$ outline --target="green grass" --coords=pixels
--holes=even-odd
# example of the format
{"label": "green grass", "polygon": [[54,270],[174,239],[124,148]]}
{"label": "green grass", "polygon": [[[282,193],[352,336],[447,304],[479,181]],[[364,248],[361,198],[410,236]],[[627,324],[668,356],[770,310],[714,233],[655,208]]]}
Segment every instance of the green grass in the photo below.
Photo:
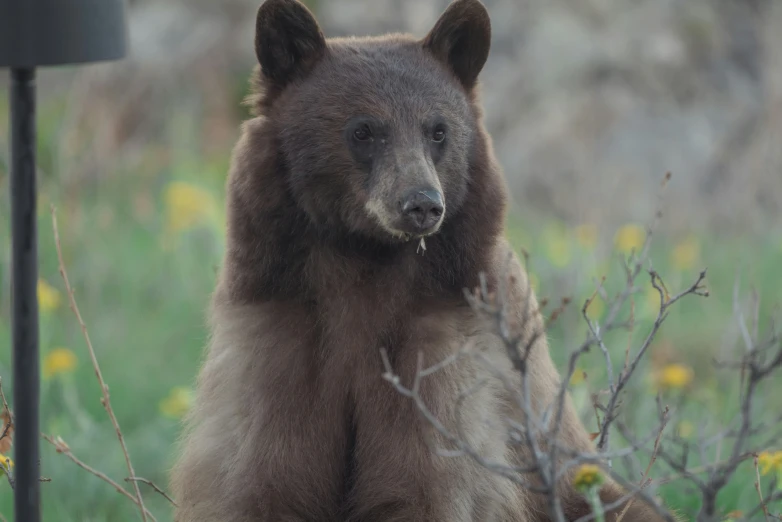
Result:
{"label": "green grass", "polygon": [[[174,387],[192,387],[206,341],[205,314],[223,245],[221,225],[196,228],[179,237],[177,243],[165,249],[165,186],[176,179],[203,186],[221,204],[228,157],[202,158],[175,150],[172,159],[162,165],[145,161],[132,172],[124,172],[121,162],[108,181],[64,188],[47,176],[41,186],[40,224],[40,277],[62,293],[48,203],[57,205],[62,246],[71,282],[94,346],[137,473],[165,487],[180,426],[177,420],[163,416],[158,405]],[[708,266],[709,299],[689,296],[675,306],[641,367],[624,405],[628,421],[641,433],[654,429],[654,398],[645,385],[654,359],[667,345],[673,360],[689,365],[696,371],[693,389],[687,392],[697,404],[686,409],[687,418],[695,426],[734,415],[738,399],[735,373],[716,372],[709,361],[714,356],[726,357],[740,353],[740,339],[734,336],[732,301],[736,272],[741,274],[743,295],[751,282],[760,290],[762,316],[771,316],[782,295],[782,278],[777,274],[782,260],[782,236],[759,238],[699,235],[701,261]],[[121,482],[127,474],[115,435],[100,402],[101,393],[90,364],[82,333],[63,297],[59,308],[42,314],[41,337],[42,358],[56,346],[68,347],[78,355],[76,370],[42,382],[42,431],[65,439],[75,455]],[[567,235],[569,254],[566,266],[553,266],[547,252],[556,228],[511,218],[507,232],[516,248],[531,251],[530,268],[539,281],[539,294],[555,301],[566,295],[576,300],[550,330],[552,355],[562,368],[569,350],[581,343],[587,330],[578,311],[595,286],[588,276],[605,273],[610,293],[620,289],[624,275],[610,244],[615,230],[602,230],[598,248],[594,251],[580,247]],[[52,481],[42,484],[44,521],[101,521],[138,520],[136,508],[109,486],[81,470],[42,441],[42,474]],[[654,242],[650,258],[673,292],[694,282],[701,263],[683,270],[672,266],[669,254],[676,240],[662,235]],[[745,463],[719,500],[724,510],[746,509],[756,503],[751,465]],[[573,388],[576,401],[593,430],[586,390],[595,391],[603,384],[603,358],[597,350],[582,359],[589,381]],[[0,375],[11,400],[9,295],[4,282],[0,304]],[[9,280],[9,233],[6,173],[0,160],[0,187],[6,199],[0,209],[0,281]],[[43,111],[41,148],[45,166],[52,164],[58,114],[57,106]],[[697,498],[676,482],[661,489],[662,497],[673,506],[697,510]],[[780,411],[778,382],[764,387],[756,406],[759,418]],[[653,315],[640,297],[633,337],[635,346],[651,325]],[[145,488],[147,504],[161,522],[171,520],[171,511],[165,500]],[[628,333],[619,331],[606,339],[618,366],[623,357]],[[11,490],[0,481],[0,512],[10,519],[12,511]],[[660,462],[652,473],[657,476],[671,474]],[[0,102],[0,121],[7,110]],[[648,286],[648,275],[638,280]],[[0,147],[6,137],[0,133]]]}

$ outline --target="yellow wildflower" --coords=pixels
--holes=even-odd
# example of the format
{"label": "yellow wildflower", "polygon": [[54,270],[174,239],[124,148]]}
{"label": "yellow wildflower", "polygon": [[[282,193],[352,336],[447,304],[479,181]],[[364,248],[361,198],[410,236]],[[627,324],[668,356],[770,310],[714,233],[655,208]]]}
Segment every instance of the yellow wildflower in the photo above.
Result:
{"label": "yellow wildflower", "polygon": [[571,386],[574,386],[583,383],[586,379],[586,375],[583,369],[577,367],[574,372],[569,382]]}
{"label": "yellow wildflower", "polygon": [[773,452],[765,451],[758,455],[758,463],[760,468],[760,472],[762,475],[766,475],[773,471],[780,473],[782,473],[782,451]]}
{"label": "yellow wildflower", "polygon": [[570,245],[566,234],[562,231],[561,227],[552,225],[546,230],[545,237],[547,256],[554,266],[561,268],[567,266],[571,259]]}
{"label": "yellow wildflower", "polygon": [[614,240],[615,246],[617,250],[625,254],[629,254],[633,249],[637,254],[643,245],[646,237],[646,232],[642,227],[633,224],[629,224],[620,228],[615,235]]}
{"label": "yellow wildflower", "polygon": [[184,182],[173,182],[166,188],[165,197],[168,232],[179,232],[200,224],[213,216],[218,205],[212,194],[200,187]]}
{"label": "yellow wildflower", "polygon": [[10,471],[14,467],[14,463],[11,458],[4,455],[0,454],[0,476],[3,476],[5,473],[6,468]]}
{"label": "yellow wildflower", "polygon": [[574,230],[574,234],[579,245],[589,250],[594,249],[597,243],[598,235],[598,230],[595,224],[588,223],[577,226]]}
{"label": "yellow wildflower", "polygon": [[67,373],[71,371],[75,368],[77,361],[76,355],[70,349],[60,347],[54,349],[46,355],[43,364],[43,378],[48,379],[60,373]]}
{"label": "yellow wildflower", "polygon": [[697,238],[691,235],[690,237],[682,241],[675,246],[670,255],[672,266],[678,270],[687,270],[692,268],[698,261],[700,253],[700,246]]}
{"label": "yellow wildflower", "polygon": [[600,485],[603,483],[603,476],[599,466],[592,464],[582,464],[576,472],[573,481],[574,486],[579,490],[584,491]]}
{"label": "yellow wildflower", "polygon": [[180,418],[190,409],[192,402],[192,393],[190,389],[183,387],[177,387],[172,389],[168,396],[162,400],[159,405],[160,410],[163,415],[172,418]]}
{"label": "yellow wildflower", "polygon": [[657,383],[661,388],[672,389],[680,389],[689,385],[693,378],[693,373],[692,369],[682,364],[673,363],[667,365],[660,370],[657,377]]}
{"label": "yellow wildflower", "polygon": [[61,297],[59,291],[55,288],[51,286],[45,281],[43,279],[39,279],[37,286],[37,291],[40,310],[45,313],[52,311],[58,308],[61,301]]}

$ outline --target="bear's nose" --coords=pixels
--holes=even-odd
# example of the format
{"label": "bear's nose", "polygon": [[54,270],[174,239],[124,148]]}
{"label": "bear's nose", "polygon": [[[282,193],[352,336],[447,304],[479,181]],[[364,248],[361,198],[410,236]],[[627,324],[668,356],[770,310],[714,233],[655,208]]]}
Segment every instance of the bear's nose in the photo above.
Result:
{"label": "bear's nose", "polygon": [[402,212],[404,220],[413,231],[425,231],[435,226],[440,220],[443,214],[444,208],[442,196],[438,190],[418,190],[411,193],[404,201],[402,205]]}

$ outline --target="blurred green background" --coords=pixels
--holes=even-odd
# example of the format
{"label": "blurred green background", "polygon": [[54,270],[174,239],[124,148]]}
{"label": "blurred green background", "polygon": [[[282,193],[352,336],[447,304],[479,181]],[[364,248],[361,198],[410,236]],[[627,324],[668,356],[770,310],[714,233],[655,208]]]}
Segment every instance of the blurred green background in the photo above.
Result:
{"label": "blurred green background", "polygon": [[[224,246],[224,184],[231,149],[246,113],[241,103],[253,63],[251,53],[239,53],[222,39],[188,62],[144,63],[142,39],[139,52],[130,62],[40,72],[39,142],[40,196],[39,206],[42,381],[42,431],[64,438],[76,456],[122,483],[127,474],[116,437],[100,402],[101,395],[78,323],[69,308],[58,271],[49,204],[56,205],[65,261],[137,473],[165,488],[182,416],[192,402],[192,389],[206,342],[205,314]],[[623,404],[623,419],[641,435],[655,429],[655,392],[661,390],[666,401],[676,405],[681,395],[689,399],[670,428],[686,438],[733,418],[738,406],[738,374],[734,371],[716,370],[711,360],[739,358],[744,348],[734,310],[735,286],[744,305],[754,287],[759,297],[762,332],[778,316],[782,286],[782,228],[774,209],[758,214],[757,204],[735,203],[736,222],[724,218],[731,199],[685,193],[689,173],[674,172],[666,212],[651,249],[651,261],[672,293],[688,287],[707,266],[710,298],[689,296],[675,306],[642,364]],[[620,260],[644,240],[644,226],[653,216],[655,191],[629,191],[624,198],[606,192],[591,196],[575,214],[542,205],[537,193],[524,183],[523,165],[502,157],[514,200],[506,230],[515,248],[530,252],[530,272],[538,294],[556,304],[565,295],[575,300],[549,332],[553,358],[563,368],[568,354],[587,334],[579,309],[603,274],[610,295],[621,289],[625,278]],[[134,506],[105,483],[79,469],[42,440],[42,473],[52,481],[42,484],[44,520],[100,522],[139,519]],[[0,376],[10,401],[10,252],[8,190],[7,125],[0,125],[0,340]],[[603,356],[597,349],[580,360],[588,378],[572,381],[574,397],[590,430],[597,430],[588,395],[605,387]],[[746,510],[757,504],[752,463],[747,461],[718,500],[723,511]],[[634,299],[636,326],[631,339],[636,347],[656,317],[657,296],[643,273]],[[782,378],[765,384],[755,405],[758,420],[779,414]],[[676,481],[659,490],[670,506],[697,510],[697,497]],[[757,169],[771,172],[759,177],[748,175],[746,183],[777,190],[782,181],[774,162],[755,157]],[[234,1],[224,9],[229,22],[249,26],[254,5]],[[134,23],[143,28],[148,11],[165,14],[168,2],[133,2]],[[166,500],[142,486],[147,505],[160,521],[172,520]],[[628,334],[619,331],[606,338],[618,368],[623,360]],[[0,513],[11,519],[12,495],[7,483],[0,481]],[[7,86],[0,82],[0,122],[8,122]],[[639,184],[608,172],[599,178],[604,185]],[[604,318],[605,305],[600,298],[590,306],[590,317]],[[601,176],[600,168],[587,162],[578,177]],[[651,474],[658,477],[672,474],[660,461]],[[559,180],[552,190],[572,194],[573,187]],[[665,172],[658,172],[643,186],[656,187]],[[489,128],[507,140],[500,122]],[[764,487],[781,465],[762,476]],[[779,98],[772,98],[771,112],[780,110]],[[740,225],[751,211],[753,225]],[[567,137],[560,137],[562,150],[569,148]],[[699,466],[697,453],[689,464]]]}

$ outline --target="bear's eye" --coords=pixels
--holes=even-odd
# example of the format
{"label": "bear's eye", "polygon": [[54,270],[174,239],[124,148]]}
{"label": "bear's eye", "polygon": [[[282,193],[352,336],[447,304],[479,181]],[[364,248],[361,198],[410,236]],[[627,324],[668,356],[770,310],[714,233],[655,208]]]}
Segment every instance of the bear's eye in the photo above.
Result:
{"label": "bear's eye", "polygon": [[356,140],[361,141],[367,141],[371,136],[371,132],[368,125],[364,124],[354,130],[353,135]]}
{"label": "bear's eye", "polygon": [[432,135],[432,140],[437,143],[440,143],[444,141],[445,137],[445,131],[444,127],[440,126],[438,126],[434,131]]}

